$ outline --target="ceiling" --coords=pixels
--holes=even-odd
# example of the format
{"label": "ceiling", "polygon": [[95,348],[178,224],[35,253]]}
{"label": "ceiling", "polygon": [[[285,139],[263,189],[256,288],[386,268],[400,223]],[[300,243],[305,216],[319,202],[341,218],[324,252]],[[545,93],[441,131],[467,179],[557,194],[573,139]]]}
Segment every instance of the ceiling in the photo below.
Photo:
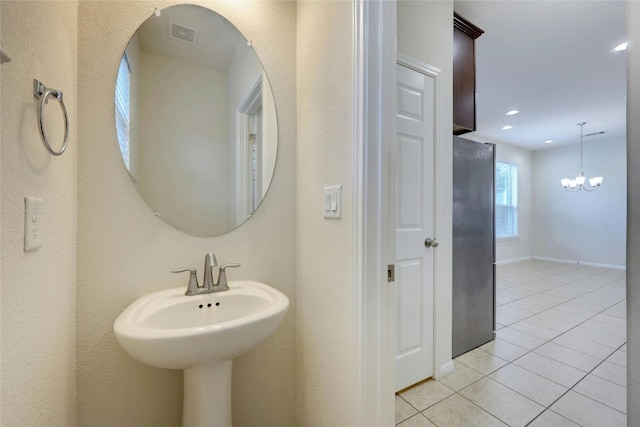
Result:
{"label": "ceiling", "polygon": [[[584,144],[597,139],[626,138],[626,52],[612,52],[614,47],[625,40],[625,2],[616,0],[604,1],[552,1],[512,0],[508,1],[455,1],[455,11],[485,31],[476,41],[477,130],[464,136],[482,142],[505,142],[532,150],[544,149],[580,142],[579,122],[588,122],[584,127],[584,135],[602,131],[606,133],[584,138]],[[520,111],[518,115],[506,116],[506,112],[515,109]],[[501,130],[504,125],[511,125],[513,129]],[[550,138],[554,143],[545,144]]]}

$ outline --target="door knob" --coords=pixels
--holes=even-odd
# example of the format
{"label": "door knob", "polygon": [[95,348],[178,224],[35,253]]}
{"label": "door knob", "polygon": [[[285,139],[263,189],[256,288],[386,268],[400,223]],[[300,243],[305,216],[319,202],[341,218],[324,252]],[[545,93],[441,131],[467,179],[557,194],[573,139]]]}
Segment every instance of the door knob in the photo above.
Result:
{"label": "door knob", "polygon": [[439,244],[436,239],[426,238],[424,243],[426,248],[432,247],[434,248],[438,246]]}

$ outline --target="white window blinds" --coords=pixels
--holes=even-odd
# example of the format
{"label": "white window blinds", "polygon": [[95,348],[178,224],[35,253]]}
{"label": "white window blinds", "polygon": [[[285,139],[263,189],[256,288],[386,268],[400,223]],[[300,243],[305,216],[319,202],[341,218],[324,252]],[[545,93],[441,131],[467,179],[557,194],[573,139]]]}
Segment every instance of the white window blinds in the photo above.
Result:
{"label": "white window blinds", "polygon": [[130,171],[130,95],[131,89],[130,76],[131,72],[126,54],[124,54],[120,63],[116,82],[115,105],[116,130],[120,148],[126,167]]}
{"label": "white window blinds", "polygon": [[496,162],[495,171],[495,181],[496,195],[495,202],[496,206],[495,217],[496,238],[501,238],[516,237],[518,234],[518,214],[517,210],[518,204],[518,167],[511,164]]}

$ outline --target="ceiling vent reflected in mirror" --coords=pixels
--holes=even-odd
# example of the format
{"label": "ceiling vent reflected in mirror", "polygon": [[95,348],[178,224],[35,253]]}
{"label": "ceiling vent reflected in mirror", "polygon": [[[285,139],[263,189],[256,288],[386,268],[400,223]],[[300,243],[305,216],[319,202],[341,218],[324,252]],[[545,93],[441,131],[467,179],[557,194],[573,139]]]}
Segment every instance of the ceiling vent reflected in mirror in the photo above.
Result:
{"label": "ceiling vent reflected in mirror", "polygon": [[169,34],[170,38],[179,40],[190,44],[195,45],[197,41],[198,30],[170,21],[169,24]]}

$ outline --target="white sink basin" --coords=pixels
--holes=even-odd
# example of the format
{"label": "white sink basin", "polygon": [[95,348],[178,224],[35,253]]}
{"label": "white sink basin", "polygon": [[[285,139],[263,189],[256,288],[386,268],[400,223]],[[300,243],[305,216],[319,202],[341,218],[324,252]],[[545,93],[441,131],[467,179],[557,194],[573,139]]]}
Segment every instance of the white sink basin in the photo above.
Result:
{"label": "white sink basin", "polygon": [[289,300],[283,293],[262,283],[251,281],[229,282],[229,291],[185,297],[183,287],[156,292],[139,298],[123,311],[114,324],[115,336],[122,347],[130,356],[143,363],[160,368],[185,369],[209,364],[213,361],[230,360],[250,350],[264,340],[276,329],[288,310]]}

